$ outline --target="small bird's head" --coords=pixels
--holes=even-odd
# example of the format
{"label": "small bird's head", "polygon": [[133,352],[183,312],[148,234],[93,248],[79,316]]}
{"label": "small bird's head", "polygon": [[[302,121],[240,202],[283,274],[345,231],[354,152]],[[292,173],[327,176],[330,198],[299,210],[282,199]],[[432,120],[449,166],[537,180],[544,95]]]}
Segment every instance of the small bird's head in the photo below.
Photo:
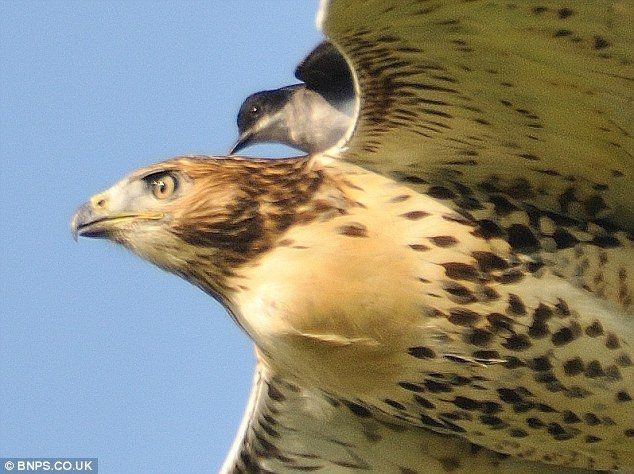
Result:
{"label": "small bird's head", "polygon": [[303,86],[297,85],[274,90],[262,91],[251,95],[245,99],[241,106],[238,114],[237,123],[240,137],[228,153],[233,154],[253,144],[271,142],[288,142],[288,126],[284,112],[285,107],[292,98],[295,91]]}
{"label": "small bird's head", "polygon": [[182,157],[145,167],[132,173],[107,190],[94,196],[78,209],[71,221],[71,230],[75,238],[81,236],[108,239],[124,246],[143,258],[168,271],[178,274],[216,296],[222,295],[227,278],[241,266],[271,248],[274,241],[292,222],[298,207],[307,203],[321,182],[320,174],[307,171],[307,160],[247,160],[238,158]]}

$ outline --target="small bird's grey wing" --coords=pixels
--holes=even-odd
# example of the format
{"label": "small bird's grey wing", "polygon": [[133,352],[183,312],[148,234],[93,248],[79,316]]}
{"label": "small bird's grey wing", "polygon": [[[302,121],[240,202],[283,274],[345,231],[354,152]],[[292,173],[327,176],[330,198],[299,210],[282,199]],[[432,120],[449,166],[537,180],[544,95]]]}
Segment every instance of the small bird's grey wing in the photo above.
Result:
{"label": "small bird's grey wing", "polygon": [[323,0],[317,22],[330,41],[336,45],[351,64],[360,102],[357,122],[346,146],[333,153],[342,158],[396,177],[413,185],[439,179],[459,182],[465,189],[507,193],[544,209],[585,220],[609,216],[619,227],[634,229],[633,143],[632,88],[633,67],[632,3],[624,0],[536,1],[477,0],[465,2],[445,0]]}
{"label": "small bird's grey wing", "polygon": [[354,90],[353,81],[350,69],[345,59],[335,46],[328,41],[324,41],[311,51],[308,55],[297,67],[295,71],[296,78],[306,83],[307,87],[322,94],[331,95],[336,95],[343,98],[353,96]]}
{"label": "small bird's grey wing", "polygon": [[499,455],[485,449],[474,449],[467,440],[450,437],[420,428],[397,425],[381,420],[381,414],[351,400],[336,399],[317,389],[307,389],[274,374],[262,364],[258,364],[249,401],[239,431],[220,472],[224,474],[232,473],[291,473],[314,471],[333,473],[374,472],[401,474],[424,472],[432,474],[451,471],[455,474],[472,474],[493,472],[499,469],[505,472],[537,472],[546,473],[563,472],[552,467],[517,461],[511,458],[501,461]]}

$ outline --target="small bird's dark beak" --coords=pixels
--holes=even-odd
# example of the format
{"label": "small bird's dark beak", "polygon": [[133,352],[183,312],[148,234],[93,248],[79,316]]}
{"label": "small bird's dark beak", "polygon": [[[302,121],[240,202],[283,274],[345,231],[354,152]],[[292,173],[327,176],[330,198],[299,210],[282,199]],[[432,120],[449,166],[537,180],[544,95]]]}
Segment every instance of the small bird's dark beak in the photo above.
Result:
{"label": "small bird's dark beak", "polygon": [[253,143],[253,136],[251,132],[247,131],[240,135],[238,139],[231,149],[229,150],[228,155],[232,155],[243,149],[247,147]]}

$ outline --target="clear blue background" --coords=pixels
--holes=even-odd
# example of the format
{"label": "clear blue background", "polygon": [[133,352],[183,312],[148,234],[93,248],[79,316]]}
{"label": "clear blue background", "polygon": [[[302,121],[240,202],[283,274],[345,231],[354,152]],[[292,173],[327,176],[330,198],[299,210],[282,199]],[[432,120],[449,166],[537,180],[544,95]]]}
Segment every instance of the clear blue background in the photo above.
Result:
{"label": "clear blue background", "polygon": [[[0,0],[0,386],[0,457],[64,456],[98,457],[101,473],[213,472],[219,467],[237,429],[248,394],[253,365],[252,346],[217,303],[177,277],[163,273],[109,242],[84,239],[74,243],[67,224],[74,209],[91,195],[108,186],[133,169],[178,154],[224,154],[236,136],[235,118],[240,102],[250,93],[295,82],[292,73],[297,62],[321,39],[313,24],[317,1],[140,2],[52,1],[33,2]],[[289,151],[270,146],[262,151],[271,156]]]}

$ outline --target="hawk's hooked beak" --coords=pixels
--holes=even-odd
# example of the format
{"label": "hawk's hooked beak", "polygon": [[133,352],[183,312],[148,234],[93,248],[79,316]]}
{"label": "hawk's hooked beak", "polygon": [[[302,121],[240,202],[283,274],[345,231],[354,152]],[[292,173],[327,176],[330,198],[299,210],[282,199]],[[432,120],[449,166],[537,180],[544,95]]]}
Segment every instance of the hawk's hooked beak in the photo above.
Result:
{"label": "hawk's hooked beak", "polygon": [[231,148],[227,154],[232,155],[243,149],[247,147],[253,143],[253,131],[247,130],[241,134],[235,144]]}
{"label": "hawk's hooked beak", "polygon": [[156,220],[164,217],[163,212],[143,212],[139,213],[129,212],[111,212],[108,207],[108,201],[104,194],[99,194],[94,196],[77,210],[71,219],[70,227],[73,238],[77,241],[78,236],[97,238],[107,238],[111,231],[115,230],[118,223],[135,219],[143,219]]}
{"label": "hawk's hooked beak", "polygon": [[98,224],[108,218],[104,215],[100,215],[94,208],[90,201],[84,204],[76,211],[71,220],[70,227],[74,240],[77,241],[79,235],[89,237],[104,237],[103,227]]}

